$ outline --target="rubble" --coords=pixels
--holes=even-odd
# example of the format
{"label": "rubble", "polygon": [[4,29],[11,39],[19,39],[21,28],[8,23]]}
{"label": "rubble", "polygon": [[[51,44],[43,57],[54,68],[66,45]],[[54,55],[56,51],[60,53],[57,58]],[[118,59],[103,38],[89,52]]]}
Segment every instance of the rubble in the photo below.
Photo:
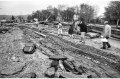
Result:
{"label": "rubble", "polygon": [[[76,44],[66,40],[61,37],[55,36],[57,35],[50,34],[49,29],[47,32],[46,27],[44,31],[41,30],[40,32],[37,28],[31,29],[33,28],[24,27],[20,26],[22,27],[14,27],[8,30],[10,31],[4,34],[0,34],[0,77],[3,78],[51,78],[49,77],[56,78],[103,78],[112,77],[110,76],[111,74],[115,76],[111,76],[114,77],[119,77],[119,73],[115,71],[113,67],[115,62],[117,63],[119,59],[119,57],[102,51],[89,46],[80,44]],[[29,46],[31,46],[35,45],[36,47],[35,51],[30,54],[25,54],[23,50],[26,45],[30,43],[32,43],[33,44]]]}

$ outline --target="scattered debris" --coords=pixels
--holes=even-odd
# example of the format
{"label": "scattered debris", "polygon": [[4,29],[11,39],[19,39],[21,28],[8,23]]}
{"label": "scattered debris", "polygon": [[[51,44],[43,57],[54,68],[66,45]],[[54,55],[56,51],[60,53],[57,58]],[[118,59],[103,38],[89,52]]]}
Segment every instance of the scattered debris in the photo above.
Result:
{"label": "scattered debris", "polygon": [[[37,28],[30,28],[26,26],[20,26],[22,27],[17,26],[19,27],[12,27],[8,32],[4,34],[0,34],[0,77],[3,78],[42,78],[40,77],[47,78],[92,78],[111,77],[110,75],[111,73],[110,72],[112,71],[112,75],[114,75],[114,77],[119,77],[119,73],[118,73],[115,71],[113,65],[115,68],[119,68],[117,64],[116,67],[114,64],[114,62],[108,60],[113,60],[117,62],[119,59],[119,57],[102,51],[86,45],[76,44],[72,43],[69,41],[62,39],[62,38],[52,34],[52,32],[50,35],[50,30],[46,30],[48,29],[46,27],[43,32],[41,29],[40,32]],[[98,61],[96,63],[91,60]],[[53,26],[52,31],[54,31],[54,27]],[[107,64],[107,65],[104,64],[108,63]],[[42,27],[40,28],[43,29]],[[112,62],[112,66],[111,64]]]}
{"label": "scattered debris", "polygon": [[95,38],[99,38],[100,36],[100,34],[99,33],[89,32],[85,35],[91,39]]}

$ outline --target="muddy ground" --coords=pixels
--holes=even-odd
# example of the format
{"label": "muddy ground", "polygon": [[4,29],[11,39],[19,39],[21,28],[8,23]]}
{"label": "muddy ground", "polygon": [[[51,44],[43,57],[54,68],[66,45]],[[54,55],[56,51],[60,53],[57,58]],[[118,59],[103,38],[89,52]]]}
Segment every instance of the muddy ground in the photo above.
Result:
{"label": "muddy ground", "polygon": [[[91,75],[92,78],[120,78],[119,73],[120,75],[119,68],[119,63],[120,57],[116,53],[119,53],[119,49],[115,50],[113,50],[115,53],[116,54],[111,53],[111,51],[106,51],[95,48],[96,47],[98,46],[98,43],[93,42],[89,43],[90,39],[86,39],[88,40],[86,44],[82,44],[77,40],[75,40],[79,38],[78,37],[77,35],[75,39],[72,38],[67,34],[60,36],[57,35],[57,29],[54,27],[42,27],[30,28],[31,25],[26,25],[28,26],[18,26],[9,28],[9,29],[5,34],[1,33],[0,36],[0,77],[3,78],[47,78],[44,74],[48,67],[50,67],[52,60],[49,59],[49,56],[56,55],[62,55],[67,57],[69,61],[73,61],[75,66],[79,67],[80,66],[84,67],[85,68],[85,72],[80,75],[77,75],[71,72],[67,72],[67,70],[65,73],[71,74],[74,76],[67,76],[69,79],[69,77],[80,78],[86,78]],[[25,54],[23,51],[24,45],[28,43],[34,43],[37,47],[36,51],[32,54]],[[41,36],[35,32],[40,32],[46,35],[46,37]],[[60,74],[62,72],[61,70]]]}

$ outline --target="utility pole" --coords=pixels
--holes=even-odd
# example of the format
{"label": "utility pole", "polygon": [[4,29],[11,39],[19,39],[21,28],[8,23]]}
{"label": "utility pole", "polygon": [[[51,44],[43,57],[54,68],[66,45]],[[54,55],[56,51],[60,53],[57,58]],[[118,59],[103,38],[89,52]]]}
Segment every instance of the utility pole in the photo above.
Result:
{"label": "utility pole", "polygon": [[[1,20],[0,22],[0,26],[2,26]],[[0,9],[2,9],[1,7]]]}

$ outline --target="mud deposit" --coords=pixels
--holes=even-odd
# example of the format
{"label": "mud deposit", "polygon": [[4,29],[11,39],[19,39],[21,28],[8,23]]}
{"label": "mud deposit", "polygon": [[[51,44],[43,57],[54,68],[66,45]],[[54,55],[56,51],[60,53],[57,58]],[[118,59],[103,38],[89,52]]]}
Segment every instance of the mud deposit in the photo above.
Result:
{"label": "mud deposit", "polygon": [[[0,77],[3,78],[47,78],[44,74],[48,68],[49,68],[52,61],[52,60],[49,59],[49,56],[56,55],[62,55],[67,57],[68,59],[68,61],[72,61],[72,62],[75,66],[76,67],[83,69],[84,72],[80,72],[83,74],[77,74],[70,71],[63,71],[59,69],[59,74],[65,75],[65,77],[69,78],[73,77],[74,78],[119,78],[119,60],[120,59],[119,57],[112,54],[107,54],[107,53],[102,51],[86,45],[76,44],[73,43],[69,41],[65,40],[60,37],[50,34],[49,31],[42,30],[41,33],[45,34],[46,36],[47,37],[43,37],[39,34],[35,33],[35,31],[38,32],[40,31],[37,29],[32,29],[25,27],[13,27],[10,29],[4,34],[0,34]],[[26,43],[34,43],[37,47],[36,51],[32,54],[24,54],[23,49]],[[67,75],[70,74],[72,75]]]}

